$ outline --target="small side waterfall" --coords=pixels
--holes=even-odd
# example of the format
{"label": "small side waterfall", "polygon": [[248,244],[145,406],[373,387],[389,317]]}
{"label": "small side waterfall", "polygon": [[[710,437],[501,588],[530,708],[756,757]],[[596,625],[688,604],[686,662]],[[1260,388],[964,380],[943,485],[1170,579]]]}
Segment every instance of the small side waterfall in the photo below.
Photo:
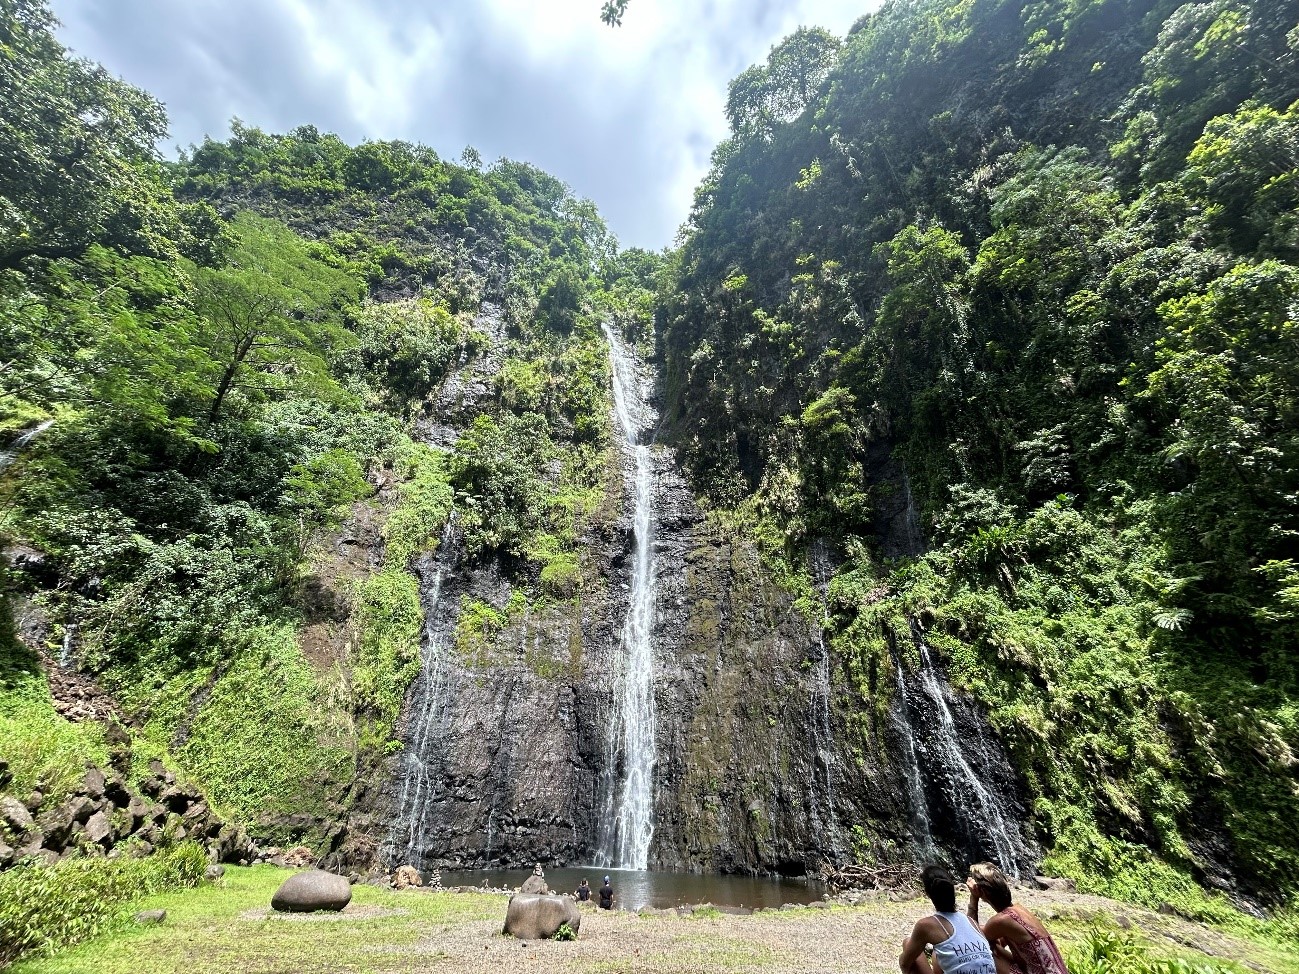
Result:
{"label": "small side waterfall", "polygon": [[607,324],[602,327],[609,342],[616,418],[634,462],[634,550],[629,607],[621,635],[614,692],[614,716],[609,723],[604,790],[604,810],[599,855],[602,863],[620,868],[646,869],[653,832],[653,774],[656,758],[652,631],[655,609],[654,517],[654,477],[650,445],[640,442],[651,421],[635,356],[615,331]]}
{"label": "small side waterfall", "polygon": [[438,550],[425,558],[431,560],[420,573],[426,578],[424,601],[425,627],[421,657],[421,671],[414,686],[405,748],[400,759],[400,781],[395,818],[390,827],[382,852],[384,861],[391,866],[422,863],[427,841],[425,824],[432,795],[436,749],[430,750],[429,742],[445,722],[448,659],[447,654],[451,627],[445,624],[440,607],[443,583],[454,569],[457,559],[456,531],[454,513],[446,524]]}
{"label": "small side waterfall", "polygon": [[[936,667],[918,624],[913,618],[910,633],[922,661],[918,673],[908,676],[898,660],[896,669],[903,748],[918,853],[931,853],[937,843],[935,827],[956,844],[967,859],[991,858],[1009,875],[1018,876],[1025,849],[1018,829],[1006,815],[1007,797],[997,793],[994,781],[1006,781],[1005,758],[994,754],[983,727],[975,724],[972,713],[963,714],[965,731],[960,731],[952,705],[968,710],[970,705],[955,700],[940,670]],[[926,785],[939,806],[926,798]]]}
{"label": "small side waterfall", "polygon": [[840,832],[836,812],[834,773],[836,763],[831,715],[831,655],[825,640],[825,630],[828,623],[828,589],[833,570],[825,544],[819,540],[810,547],[809,560],[813,583],[820,594],[822,615],[809,699],[809,719],[813,749],[812,779],[809,783],[810,816],[816,832],[826,837],[833,859],[840,860],[842,852]]}
{"label": "small side waterfall", "polygon": [[914,848],[918,858],[930,859],[935,856],[936,850],[913,729],[910,723],[910,704],[906,678],[900,660],[895,659],[895,676],[898,696],[892,709],[892,720],[901,740],[908,801],[910,808]]}
{"label": "small side waterfall", "polygon": [[2,471],[12,463],[31,442],[43,433],[53,424],[54,420],[46,420],[24,431],[16,437],[9,447],[0,452],[0,471]]}

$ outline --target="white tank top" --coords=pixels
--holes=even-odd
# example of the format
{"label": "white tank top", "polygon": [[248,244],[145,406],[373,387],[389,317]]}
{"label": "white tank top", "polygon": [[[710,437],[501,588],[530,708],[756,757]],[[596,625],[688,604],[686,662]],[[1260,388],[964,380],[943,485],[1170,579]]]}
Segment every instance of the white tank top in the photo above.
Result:
{"label": "white tank top", "polygon": [[949,926],[952,932],[946,940],[932,946],[944,974],[996,974],[996,965],[987,939],[963,913],[936,913],[945,930]]}

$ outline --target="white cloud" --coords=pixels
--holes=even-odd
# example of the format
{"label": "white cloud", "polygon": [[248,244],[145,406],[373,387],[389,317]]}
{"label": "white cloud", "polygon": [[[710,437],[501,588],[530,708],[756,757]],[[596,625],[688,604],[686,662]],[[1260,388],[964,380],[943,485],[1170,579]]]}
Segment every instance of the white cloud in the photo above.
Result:
{"label": "white cloud", "polygon": [[65,43],[158,96],[169,106],[174,141],[183,144],[223,134],[232,116],[277,132],[308,121],[350,140],[396,138],[426,143],[452,159],[469,143],[489,159],[504,155],[530,161],[561,177],[579,194],[593,198],[623,243],[657,248],[667,244],[686,215],[712,146],[727,134],[723,113],[727,81],[800,24],[818,24],[842,35],[876,0],[632,0],[623,27],[612,30],[599,22],[600,0],[428,0],[399,4],[394,0],[186,0],[53,0]]}

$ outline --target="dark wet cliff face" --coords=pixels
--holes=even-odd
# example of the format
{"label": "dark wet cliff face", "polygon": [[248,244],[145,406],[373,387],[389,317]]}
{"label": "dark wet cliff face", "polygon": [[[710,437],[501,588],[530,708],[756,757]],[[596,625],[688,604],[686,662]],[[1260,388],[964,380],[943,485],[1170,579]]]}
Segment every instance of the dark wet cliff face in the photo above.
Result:
{"label": "dark wet cliff face", "polygon": [[[960,734],[982,747],[977,755],[954,754],[932,697],[915,689],[905,704],[888,678],[862,691],[827,647],[817,622],[800,610],[741,532],[701,512],[668,447],[652,448],[655,600],[653,631],[655,740],[653,832],[649,868],[799,874],[876,856],[917,857],[944,848],[960,853],[995,852],[962,817],[960,763],[996,777],[999,754],[977,709],[951,694],[937,669],[928,675]],[[462,556],[453,523],[439,551],[418,562],[425,611],[424,672],[409,693],[402,726],[403,752],[389,759],[371,830],[383,864],[431,867],[591,863],[608,853],[610,785],[625,771],[617,745],[621,635],[628,610],[635,548],[633,457],[625,452],[606,470],[606,506],[582,539],[581,583],[569,599],[540,597],[524,566]],[[486,396],[488,359],[452,383],[455,401],[428,418],[431,437],[446,444]],[[1016,837],[1021,813],[1008,772],[989,784]],[[486,607],[497,615],[489,631],[476,632],[462,616]],[[920,836],[916,816],[922,804],[930,836]],[[908,515],[902,503],[893,521],[906,528]]]}

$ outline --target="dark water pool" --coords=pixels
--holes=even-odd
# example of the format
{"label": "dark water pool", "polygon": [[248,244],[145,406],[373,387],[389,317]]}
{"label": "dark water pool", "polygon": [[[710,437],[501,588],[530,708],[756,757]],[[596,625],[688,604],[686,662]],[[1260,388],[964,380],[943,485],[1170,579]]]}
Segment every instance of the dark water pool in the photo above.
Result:
{"label": "dark water pool", "polygon": [[[666,908],[690,904],[711,903],[717,906],[751,909],[780,906],[785,903],[808,903],[820,900],[826,890],[823,885],[803,879],[753,877],[747,876],[618,870],[599,867],[547,868],[544,878],[552,890],[571,893],[585,877],[595,893],[606,875],[610,876],[615,895],[616,909],[638,910],[643,907]],[[527,869],[508,870],[441,871],[441,881],[444,886],[480,886],[516,888],[532,873]]]}

